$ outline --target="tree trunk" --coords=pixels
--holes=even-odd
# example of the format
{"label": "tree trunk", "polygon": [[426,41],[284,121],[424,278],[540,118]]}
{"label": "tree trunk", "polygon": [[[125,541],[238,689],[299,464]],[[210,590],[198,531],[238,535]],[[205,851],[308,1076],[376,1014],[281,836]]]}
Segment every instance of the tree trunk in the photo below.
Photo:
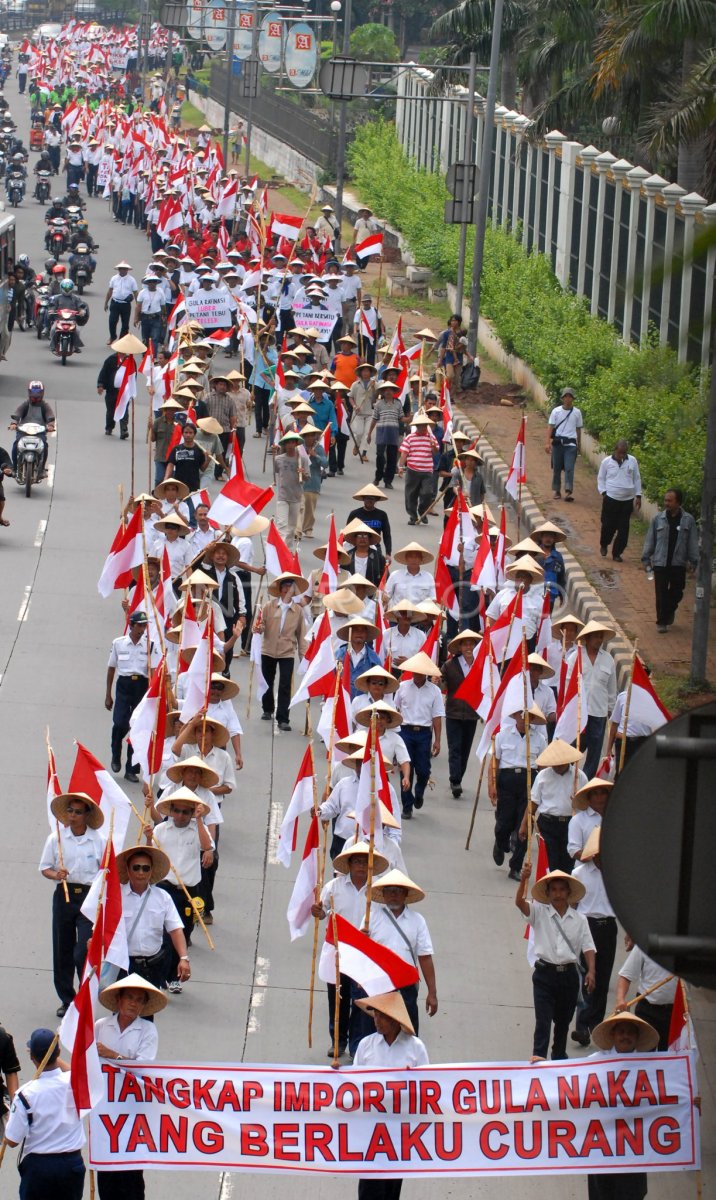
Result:
{"label": "tree trunk", "polygon": [[[692,142],[679,144],[677,175],[677,183],[689,192],[698,191],[703,174],[704,164],[705,137]],[[686,81],[689,77],[700,56],[701,46],[694,38],[685,38],[682,54],[682,82]]]}
{"label": "tree trunk", "polygon": [[517,74],[517,51],[511,48],[503,51],[501,65],[500,93],[500,101],[506,108],[511,110],[515,109]]}

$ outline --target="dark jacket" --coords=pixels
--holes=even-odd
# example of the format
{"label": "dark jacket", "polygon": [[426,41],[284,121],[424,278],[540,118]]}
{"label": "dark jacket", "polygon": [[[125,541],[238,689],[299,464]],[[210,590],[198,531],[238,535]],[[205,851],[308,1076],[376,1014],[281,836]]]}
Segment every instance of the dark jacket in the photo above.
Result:
{"label": "dark jacket", "polygon": [[[385,567],[385,559],[380,549],[376,546],[371,546],[368,550],[368,558],[365,570],[361,572],[371,583],[377,586],[381,581]],[[350,563],[349,568],[351,574],[356,573],[355,558],[355,550],[353,547],[349,552]]]}
{"label": "dark jacket", "polygon": [[448,719],[477,722],[477,715],[473,708],[465,701],[455,699],[455,693],[466,677],[456,657],[452,657],[443,665],[442,674],[447,690],[445,700],[445,712]]}

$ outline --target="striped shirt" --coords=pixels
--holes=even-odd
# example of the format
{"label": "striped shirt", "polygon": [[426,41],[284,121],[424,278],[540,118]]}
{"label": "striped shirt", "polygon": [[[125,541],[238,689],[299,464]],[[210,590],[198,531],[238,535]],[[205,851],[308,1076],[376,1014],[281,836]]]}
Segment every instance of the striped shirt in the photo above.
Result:
{"label": "striped shirt", "polygon": [[408,469],[419,472],[433,474],[433,454],[438,448],[438,444],[432,433],[426,434],[410,434],[404,440],[401,446],[401,456],[406,456],[406,464]]}

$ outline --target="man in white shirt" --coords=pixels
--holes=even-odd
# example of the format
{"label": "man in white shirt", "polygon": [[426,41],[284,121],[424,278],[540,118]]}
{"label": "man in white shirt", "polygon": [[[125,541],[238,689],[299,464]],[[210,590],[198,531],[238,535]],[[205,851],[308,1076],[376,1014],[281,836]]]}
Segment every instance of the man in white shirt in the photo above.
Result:
{"label": "man in white shirt", "polygon": [[509,864],[509,879],[518,880],[526,849],[526,824],[524,820],[528,798],[536,772],[536,759],[546,747],[545,719],[538,707],[534,705],[529,711],[530,733],[530,771],[527,775],[527,746],[525,710],[514,710],[502,724],[493,745],[494,768],[488,771],[488,792],[490,801],[495,809],[495,837],[492,853],[493,860],[497,866],[502,866],[507,853],[511,853]]}
{"label": "man in white shirt", "polygon": [[400,600],[407,600],[415,604],[427,599],[435,600],[436,596],[434,576],[422,568],[435,558],[429,551],[417,542],[412,542],[395,552],[393,559],[401,565],[400,569],[391,572],[387,579],[384,591],[387,607],[392,609]]}
{"label": "man in white shirt", "polygon": [[[532,816],[536,817],[538,829],[544,841],[550,870],[561,870],[568,874],[573,871],[574,861],[568,850],[568,833],[572,817],[574,791],[587,783],[587,778],[577,766],[581,758],[581,752],[559,738],[555,738],[536,760],[538,773],[533,783],[529,808]],[[527,824],[526,812],[519,831],[520,839],[526,838]]]}
{"label": "man in white shirt", "polygon": [[415,655],[403,661],[400,667],[401,672],[410,673],[413,677],[402,681],[395,695],[395,705],[402,717],[401,736],[411,760],[410,786],[402,793],[403,819],[412,819],[413,808],[422,809],[424,801],[424,794],[430,779],[433,759],[439,755],[441,746],[442,728],[445,711],[443,696],[436,682],[441,680],[441,672],[422,650]]}
{"label": "man in white shirt", "polygon": [[[191,944],[195,910],[190,900],[201,895],[202,869],[213,866],[214,842],[203,818],[209,814],[209,806],[188,787],[182,786],[171,792],[156,804],[156,812],[163,818],[147,836],[169,856],[172,866],[167,876],[157,886],[169,894],[182,921],[187,947]],[[183,987],[177,975],[178,957],[172,945],[165,968],[169,992],[180,993]]]}
{"label": "man in white shirt", "polygon": [[[617,694],[616,667],[613,657],[603,646],[604,641],[614,636],[614,630],[598,621],[591,620],[581,629],[576,639],[582,648],[581,660],[583,692],[586,699],[588,717],[581,744],[587,752],[583,768],[588,780],[595,776],[600,764],[608,717],[615,705]],[[576,649],[568,659],[567,688],[576,662]]]}
{"label": "man in white shirt", "polygon": [[[380,944],[390,949],[422,972],[427,989],[425,1009],[431,1018],[438,1012],[437,986],[433,955],[433,947],[427,923],[420,913],[409,907],[426,899],[424,890],[400,870],[391,870],[374,883],[371,889],[371,900],[375,903],[371,909],[370,936]],[[418,983],[400,990],[415,1030],[419,1033]]]}
{"label": "man in white shirt", "polygon": [[577,1009],[575,1029],[571,1032],[571,1040],[584,1047],[589,1045],[592,1031],[605,1017],[608,993],[617,944],[617,920],[607,895],[601,872],[600,845],[601,826],[595,826],[583,851],[581,860],[574,868],[573,877],[583,884],[586,890],[585,897],[578,903],[578,911],[586,916],[596,949],[595,984],[584,1005]]}
{"label": "man in white shirt", "polygon": [[164,938],[165,931],[179,959],[177,974],[182,983],[189,981],[191,971],[182,921],[170,896],[155,885],[169,873],[170,863],[164,852],[154,846],[137,845],[119,854],[116,859],[121,888],[122,905],[129,957],[129,972],[138,974],[160,989],[166,980]]}
{"label": "man in white shirt", "polygon": [[129,330],[132,300],[137,298],[138,286],[136,279],[130,273],[131,265],[122,259],[115,267],[115,274],[110,278],[104,304],[104,312],[109,311],[109,337],[108,346],[117,338],[117,325],[121,320],[120,336],[125,336]]}
{"label": "man in white shirt", "polygon": [[663,1052],[668,1051],[669,1033],[673,1005],[679,980],[647,956],[627,934],[624,941],[629,954],[618,973],[615,1002],[615,1012],[627,1011],[627,998],[631,983],[634,983],[637,996],[650,990],[649,997],[638,1001],[634,1009],[635,1015],[650,1023],[659,1033],[658,1049]]}
{"label": "man in white shirt", "polygon": [[[428,1056],[424,1044],[416,1036],[401,994],[397,991],[368,997],[357,1002],[364,1011],[372,1015],[377,1032],[364,1037],[358,1047],[353,1063],[354,1067],[382,1069],[390,1068],[403,1070],[428,1065]],[[400,1192],[385,1192],[384,1184],[392,1181],[381,1179],[374,1181],[381,1186],[380,1196],[397,1196]],[[361,1196],[372,1194],[362,1186]],[[363,1185],[370,1181],[362,1180]]]}
{"label": "man in white shirt", "polygon": [[576,1008],[580,988],[579,969],[580,955],[584,956],[588,968],[583,983],[585,991],[591,992],[595,983],[595,947],[586,918],[571,906],[585,897],[584,885],[561,871],[550,872],[535,883],[531,889],[532,903],[526,899],[525,892],[532,868],[530,864],[524,864],[514,903],[534,930],[534,952],[536,960],[533,975],[533,999],[535,1015],[532,1062],[547,1059],[550,1037],[554,1025],[551,1055],[552,1060],[567,1058],[566,1042],[570,1024]]}
{"label": "man in white shirt", "polygon": [[[105,708],[113,712],[111,740],[111,769],[116,774],[121,770],[122,744],[129,731],[131,715],[147,690],[150,668],[157,662],[157,652],[149,640],[147,613],[138,609],[130,615],[127,635],[113,640],[107,668]],[[137,782],[140,768],[133,764],[132,747],[128,742],[125,777],[130,782]],[[114,702],[111,696],[115,673],[117,677]]]}
{"label": "man in white shirt", "polygon": [[597,487],[602,499],[600,542],[601,557],[606,557],[609,546],[612,542],[612,560],[618,562],[623,561],[622,554],[628,543],[631,513],[635,510],[639,512],[641,508],[641,480],[639,466],[636,458],[628,453],[628,443],[624,438],[616,442],[612,455],[605,458],[600,465],[598,474]]}
{"label": "man in white shirt", "polygon": [[70,1074],[58,1067],[59,1047],[53,1030],[42,1028],[32,1031],[28,1046],[33,1064],[38,1069],[48,1053],[49,1057],[37,1079],[32,1079],[17,1090],[13,1100],[5,1132],[5,1141],[11,1148],[23,1143],[20,1195],[27,1200],[40,1200],[52,1196],[62,1200],[82,1200],[85,1171],[81,1151],[85,1138],[82,1122],[76,1113],[71,1093]]}
{"label": "man in white shirt", "polygon": [[561,499],[561,479],[564,472],[565,502],[573,502],[574,469],[577,457],[581,450],[581,432],[583,425],[582,412],[574,406],[574,393],[572,387],[565,387],[560,394],[561,403],[553,408],[549,416],[545,452],[551,455],[553,474],[552,484],[554,499]]}

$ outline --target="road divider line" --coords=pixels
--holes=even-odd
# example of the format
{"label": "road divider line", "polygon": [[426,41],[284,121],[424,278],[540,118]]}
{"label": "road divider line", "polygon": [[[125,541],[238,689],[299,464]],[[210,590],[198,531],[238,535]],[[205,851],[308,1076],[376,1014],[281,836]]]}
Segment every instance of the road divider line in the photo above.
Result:
{"label": "road divider line", "polygon": [[41,547],[43,542],[47,526],[47,519],[43,519],[39,521],[37,532],[34,541],[34,546],[37,548]]}
{"label": "road divider line", "polygon": [[47,483],[49,488],[52,489],[54,482],[55,464],[48,464],[47,469]]}
{"label": "road divider line", "polygon": [[24,590],[24,596],[18,612],[18,622],[23,622],[27,620],[31,599],[32,585],[27,585]]}
{"label": "road divider line", "polygon": [[272,801],[271,805],[270,820],[268,834],[267,857],[269,865],[279,865],[279,860],[277,856],[277,852],[280,829],[284,813],[283,805],[278,801]]}

